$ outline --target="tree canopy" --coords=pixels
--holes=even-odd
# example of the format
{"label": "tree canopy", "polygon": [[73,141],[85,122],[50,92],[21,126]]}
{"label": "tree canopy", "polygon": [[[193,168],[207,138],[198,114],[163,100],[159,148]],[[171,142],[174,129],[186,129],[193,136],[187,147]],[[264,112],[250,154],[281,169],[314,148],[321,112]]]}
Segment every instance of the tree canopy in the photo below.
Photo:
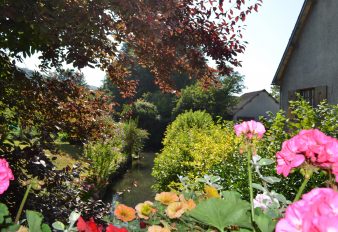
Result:
{"label": "tree canopy", "polygon": [[237,103],[237,99],[234,95],[242,92],[243,87],[243,81],[244,77],[235,71],[232,76],[223,78],[219,78],[219,85],[215,86],[211,86],[207,89],[203,88],[199,83],[189,86],[182,90],[181,95],[178,99],[172,113],[173,117],[190,110],[196,111],[200,110],[204,110],[215,118],[219,116],[225,119],[231,118],[231,108]]}
{"label": "tree canopy", "polygon": [[215,70],[208,67],[206,57],[213,59],[217,65],[217,70],[221,75],[231,72],[231,67],[241,65],[235,55],[243,52],[245,48],[241,33],[241,23],[251,11],[256,11],[261,4],[261,0],[232,0],[228,1],[218,0],[94,0],[59,0],[55,1],[43,0],[5,0],[0,2],[0,46],[7,56],[18,60],[39,51],[43,68],[60,67],[64,61],[70,63],[79,68],[86,66],[97,66],[106,71],[113,82],[118,85],[123,93],[127,95],[135,90],[137,83],[133,80],[126,79],[129,74],[129,66],[134,65],[135,60],[130,58],[119,48],[122,43],[127,43],[137,60],[137,64],[147,67],[153,75],[157,84],[164,90],[172,92],[171,77],[173,72],[183,72],[192,77],[207,80],[208,83],[213,80]]}

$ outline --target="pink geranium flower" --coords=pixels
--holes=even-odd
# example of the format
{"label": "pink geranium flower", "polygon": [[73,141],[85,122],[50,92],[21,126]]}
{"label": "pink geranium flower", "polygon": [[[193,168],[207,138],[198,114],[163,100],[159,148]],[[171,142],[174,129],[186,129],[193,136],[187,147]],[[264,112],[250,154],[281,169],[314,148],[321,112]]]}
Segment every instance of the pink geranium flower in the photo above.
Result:
{"label": "pink geranium flower", "polygon": [[246,121],[239,124],[237,124],[234,126],[235,132],[238,137],[242,135],[243,135],[250,139],[254,137],[255,136],[258,138],[262,138],[266,130],[265,129],[263,124],[262,123],[252,120],[250,121]]}
{"label": "pink geranium flower", "polygon": [[338,140],[326,135],[322,132],[316,129],[312,129],[308,130],[302,130],[299,134],[288,140],[283,142],[282,149],[281,151],[277,152],[276,156],[277,160],[277,174],[283,174],[285,177],[288,176],[292,169],[298,167],[303,163],[306,162],[315,166],[327,169],[331,169],[336,176],[336,180],[338,181]]}
{"label": "pink geranium flower", "polygon": [[303,195],[302,200],[296,202],[288,206],[286,210],[285,217],[281,219],[278,223],[276,227],[276,232],[288,232],[292,231],[307,232],[333,231],[338,231],[338,193],[332,189],[328,188],[317,188],[308,193]]}
{"label": "pink geranium flower", "polygon": [[9,166],[8,162],[4,159],[0,159],[0,194],[2,194],[7,190],[9,186],[9,182],[10,180],[14,180],[14,177],[12,171]]}
{"label": "pink geranium flower", "polygon": [[287,177],[292,169],[299,166],[305,161],[305,157],[302,155],[297,155],[296,153],[292,153],[287,151],[279,151],[281,152],[277,152],[276,156],[277,160],[277,174],[281,174],[285,177]]}

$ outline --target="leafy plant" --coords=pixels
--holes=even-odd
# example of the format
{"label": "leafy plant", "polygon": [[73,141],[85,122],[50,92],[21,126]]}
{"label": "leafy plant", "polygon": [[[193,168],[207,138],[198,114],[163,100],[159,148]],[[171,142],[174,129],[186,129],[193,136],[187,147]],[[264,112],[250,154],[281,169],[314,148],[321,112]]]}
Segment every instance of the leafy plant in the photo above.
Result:
{"label": "leafy plant", "polygon": [[49,226],[47,224],[43,223],[42,224],[43,218],[43,217],[41,213],[35,212],[30,210],[26,210],[26,215],[28,226],[30,231],[43,232],[51,232],[51,230]]}
{"label": "leafy plant", "polygon": [[15,232],[19,229],[20,225],[14,224],[11,217],[8,209],[6,205],[2,203],[0,203],[0,227],[1,231]]}
{"label": "leafy plant", "polygon": [[199,110],[203,111],[204,110],[211,115],[215,119],[218,117],[225,119],[229,118],[231,109],[236,103],[236,99],[233,95],[241,92],[243,88],[243,77],[238,73],[234,73],[230,76],[223,77],[218,77],[219,81],[218,85],[213,85],[206,88],[199,83],[189,86],[183,89],[180,96],[177,101],[172,113],[174,117],[186,111],[190,110],[195,111]]}
{"label": "leafy plant", "polygon": [[[299,132],[303,127],[308,128],[318,128],[326,134],[337,138],[338,124],[336,123],[338,120],[338,107],[335,105],[330,105],[324,101],[316,108],[311,107],[305,100],[301,100],[291,102],[291,118],[286,117],[285,112],[279,111],[274,116],[271,112],[267,118],[260,118],[267,130],[263,138],[257,144],[258,155],[263,158],[275,160],[275,155],[281,148],[283,142]],[[243,155],[238,152],[238,144],[235,142],[232,146],[236,148],[234,152],[228,155],[226,159],[212,168],[211,167],[210,174],[222,177],[222,185],[224,189],[239,191],[246,200],[249,194],[246,186],[247,178],[245,167],[244,159]],[[276,192],[284,195],[286,199],[293,199],[301,183],[302,175],[297,172],[280,182],[272,184],[271,188]],[[306,191],[318,186],[324,186],[327,177],[324,172],[320,171],[314,174],[307,186]],[[261,173],[265,176],[277,177],[275,169],[264,166],[261,169]],[[254,173],[253,180],[256,183],[260,183],[260,179],[257,173]],[[306,113],[309,112],[309,117]]]}
{"label": "leafy plant", "polygon": [[231,128],[231,131],[219,124],[214,124],[211,118],[211,116],[203,112],[188,112],[181,115],[168,127],[163,143],[164,147],[155,159],[152,175],[156,178],[156,183],[154,187],[158,190],[165,190],[173,182],[178,182],[178,176],[188,176],[191,180],[209,173],[209,169],[215,165],[220,163],[234,150],[231,146],[234,142],[235,138]]}
{"label": "leafy plant", "polygon": [[146,130],[141,129],[137,127],[137,123],[136,120],[129,119],[129,121],[123,123],[123,151],[127,154],[133,156],[138,156],[139,154],[142,150],[143,149],[145,140],[148,138],[148,134]]}
{"label": "leafy plant", "polygon": [[89,173],[90,177],[95,184],[97,189],[99,189],[107,185],[110,175],[118,168],[120,164],[126,160],[126,155],[122,153],[122,143],[121,138],[117,137],[110,139],[91,142],[85,145],[84,153],[86,157],[90,160]]}
{"label": "leafy plant", "polygon": [[250,204],[247,202],[242,200],[237,197],[239,195],[226,192],[225,194],[227,195],[231,194],[231,197],[226,200],[227,196],[225,196],[225,199],[220,199],[212,198],[201,202],[188,214],[197,220],[202,223],[216,228],[220,231],[223,232],[225,228],[230,228],[230,226],[237,226],[247,228],[252,228],[250,217],[248,211],[250,208]]}

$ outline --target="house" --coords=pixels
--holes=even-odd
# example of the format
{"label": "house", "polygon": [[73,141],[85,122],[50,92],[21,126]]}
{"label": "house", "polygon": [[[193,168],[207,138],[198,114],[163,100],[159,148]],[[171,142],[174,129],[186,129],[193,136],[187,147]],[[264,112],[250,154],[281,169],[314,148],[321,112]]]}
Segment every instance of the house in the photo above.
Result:
{"label": "house", "polygon": [[280,87],[280,107],[287,111],[288,109],[288,102],[295,99],[297,92],[314,107],[324,99],[327,99],[328,103],[333,104],[338,104],[338,0],[305,0],[301,11],[281,61],[273,79],[272,84]]}
{"label": "house", "polygon": [[278,101],[274,98],[264,89],[263,90],[252,92],[246,93],[240,96],[239,99],[238,104],[234,107],[233,112],[233,120],[258,120],[260,116],[267,116],[268,111],[275,113],[279,110],[279,105]]}

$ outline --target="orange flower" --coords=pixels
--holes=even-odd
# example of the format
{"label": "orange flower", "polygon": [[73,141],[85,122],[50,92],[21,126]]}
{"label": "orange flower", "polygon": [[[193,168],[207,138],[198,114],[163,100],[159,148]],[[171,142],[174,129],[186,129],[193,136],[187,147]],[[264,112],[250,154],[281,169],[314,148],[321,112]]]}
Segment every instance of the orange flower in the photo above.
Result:
{"label": "orange flower", "polygon": [[157,225],[153,225],[153,226],[148,227],[148,232],[170,232],[170,229],[169,228],[165,228]]}
{"label": "orange flower", "polygon": [[139,218],[148,219],[150,215],[156,212],[156,209],[152,207],[153,205],[153,203],[149,201],[144,201],[146,202],[137,204],[135,208]]}
{"label": "orange flower", "polygon": [[114,211],[114,214],[116,217],[117,218],[124,222],[128,222],[133,220],[137,217],[135,215],[136,213],[134,209],[123,204],[118,204],[120,205],[117,205]]}
{"label": "orange flower", "polygon": [[186,200],[184,196],[183,195],[182,193],[179,197],[181,202],[185,204],[188,211],[189,211],[195,208],[196,206],[196,204],[193,199]]}
{"label": "orange flower", "polygon": [[171,203],[179,201],[179,197],[175,193],[171,192],[163,192],[159,194],[157,194],[156,193],[155,200],[161,202],[162,204],[169,205]]}
{"label": "orange flower", "polygon": [[187,210],[187,205],[185,203],[181,202],[174,202],[170,204],[169,204],[166,210],[165,211],[168,217],[172,219],[181,217],[183,213]]}
{"label": "orange flower", "polygon": [[204,189],[206,197],[209,198],[220,198],[220,196],[217,189],[214,187],[209,185],[205,185]]}

